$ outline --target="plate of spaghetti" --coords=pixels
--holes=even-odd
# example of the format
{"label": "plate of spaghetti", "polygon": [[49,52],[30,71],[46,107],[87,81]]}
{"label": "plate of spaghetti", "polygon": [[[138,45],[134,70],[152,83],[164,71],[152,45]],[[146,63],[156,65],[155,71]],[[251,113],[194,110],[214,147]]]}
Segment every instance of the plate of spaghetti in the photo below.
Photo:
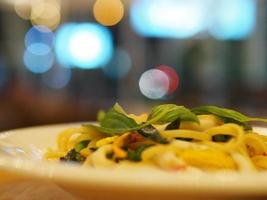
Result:
{"label": "plate of spaghetti", "polygon": [[252,126],[255,121],[266,123],[267,119],[253,117],[249,117],[234,110],[213,106],[201,106],[190,109],[183,106],[172,104],[164,104],[153,107],[149,113],[143,113],[139,115],[128,114],[118,103],[106,111],[98,111],[97,122],[87,123],[69,124],[35,127],[5,132],[0,135],[0,173],[10,182],[12,177],[42,181],[50,181],[73,197],[79,199],[96,198],[103,199],[107,198],[112,199],[163,199],[174,199],[181,198],[185,199],[214,198],[254,198],[263,199],[267,197],[267,128]]}

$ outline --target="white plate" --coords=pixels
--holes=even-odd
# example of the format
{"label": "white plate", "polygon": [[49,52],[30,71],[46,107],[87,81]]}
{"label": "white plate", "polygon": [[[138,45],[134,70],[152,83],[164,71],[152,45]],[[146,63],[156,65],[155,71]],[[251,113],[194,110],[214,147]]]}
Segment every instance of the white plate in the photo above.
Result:
{"label": "white plate", "polygon": [[[60,131],[69,127],[80,126],[76,124],[66,124],[64,125],[58,125],[35,127],[4,132],[0,136],[0,146],[7,146],[19,147],[28,153],[28,159],[11,156],[7,156],[0,154],[0,199],[17,199],[21,200],[40,199],[46,200],[51,199],[107,199],[111,200],[116,199],[154,199],[213,199],[242,199],[246,198],[257,199],[267,199],[267,173],[254,173],[244,174],[224,172],[215,174],[199,173],[193,173],[165,172],[158,170],[145,169],[137,170],[132,169],[102,170],[98,169],[82,168],[77,165],[67,165],[48,162],[41,159],[41,158],[47,147],[55,147],[56,136]],[[254,128],[259,132],[263,134],[267,134],[267,128]]]}

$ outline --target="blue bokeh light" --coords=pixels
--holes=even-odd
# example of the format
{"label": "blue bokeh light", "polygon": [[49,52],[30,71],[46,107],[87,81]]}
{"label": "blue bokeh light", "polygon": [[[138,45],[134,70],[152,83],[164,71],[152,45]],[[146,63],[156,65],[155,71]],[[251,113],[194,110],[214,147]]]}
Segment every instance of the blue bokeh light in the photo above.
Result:
{"label": "blue bokeh light", "polygon": [[193,36],[202,31],[206,28],[207,24],[206,14],[208,8],[207,3],[210,1],[204,0],[143,0],[141,1],[134,1],[130,11],[130,15],[131,23],[135,31],[141,35],[148,37],[176,38],[188,38]]}
{"label": "blue bokeh light", "polygon": [[66,67],[76,67],[84,69],[89,69],[98,68],[103,66],[108,63],[112,56],[113,50],[112,38],[111,34],[107,28],[97,24],[93,23],[82,23],[78,24],[72,23],[67,23],[60,27],[57,33],[56,32],[55,49],[56,53],[59,63]]}
{"label": "blue bokeh light", "polygon": [[117,48],[112,59],[111,60],[103,69],[105,75],[113,79],[123,78],[124,77],[128,74],[130,69],[131,69],[131,65],[132,63],[131,58],[126,50],[119,48]]}
{"label": "blue bokeh light", "polygon": [[65,87],[70,81],[72,76],[72,73],[70,68],[67,68],[59,66],[53,66],[50,70],[42,75],[42,81],[49,87],[55,89],[61,89]]}
{"label": "blue bokeh light", "polygon": [[29,45],[27,49],[29,51],[33,54],[38,55],[44,55],[48,54],[51,50],[49,46],[43,43],[34,43],[30,45]]}
{"label": "blue bokeh light", "polygon": [[34,26],[30,29],[29,29],[25,36],[25,45],[27,49],[30,45],[37,43],[41,43],[46,45],[51,48],[53,47],[54,39],[54,35],[52,31],[48,28],[44,26]]}
{"label": "blue bokeh light", "polygon": [[254,0],[219,0],[216,4],[216,11],[213,15],[214,21],[210,27],[209,31],[214,38],[225,40],[229,39],[238,40],[243,39],[250,35],[253,30],[255,25],[256,15],[256,4]]}
{"label": "blue bokeh light", "polygon": [[54,57],[53,52],[50,52],[46,54],[34,54],[30,51],[26,49],[24,53],[24,55],[23,60],[25,65],[28,70],[34,73],[43,73],[49,70],[52,66],[54,62]]}

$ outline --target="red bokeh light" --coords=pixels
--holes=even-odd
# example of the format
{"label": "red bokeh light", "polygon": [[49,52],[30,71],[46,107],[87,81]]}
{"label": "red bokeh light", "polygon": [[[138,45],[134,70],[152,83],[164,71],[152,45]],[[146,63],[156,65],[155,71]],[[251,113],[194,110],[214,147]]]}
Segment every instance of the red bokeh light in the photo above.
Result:
{"label": "red bokeh light", "polygon": [[161,65],[156,68],[157,69],[163,72],[168,76],[169,80],[169,84],[168,93],[169,95],[174,93],[178,87],[179,85],[179,77],[177,73],[172,67],[165,65]]}

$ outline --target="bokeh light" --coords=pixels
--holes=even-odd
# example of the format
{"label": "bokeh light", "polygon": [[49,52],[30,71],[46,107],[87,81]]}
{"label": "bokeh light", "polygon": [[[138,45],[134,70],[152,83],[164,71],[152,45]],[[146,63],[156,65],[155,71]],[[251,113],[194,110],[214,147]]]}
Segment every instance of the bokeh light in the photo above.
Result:
{"label": "bokeh light", "polygon": [[[92,32],[81,29],[78,31],[76,31],[70,39],[69,47],[70,53],[77,62],[86,63],[91,60],[95,58],[100,54],[101,54],[101,41],[97,34],[96,34]],[[80,64],[83,65],[87,65],[85,64]]]}
{"label": "bokeh light", "polygon": [[54,35],[52,31],[48,28],[44,26],[33,26],[33,27],[29,29],[25,36],[24,43],[25,41],[25,46],[24,59],[24,63],[27,69],[32,72],[35,73],[43,73],[49,70],[52,66],[54,62],[54,54],[52,50],[54,43]]}
{"label": "bokeh light", "polygon": [[208,7],[207,4],[210,1],[204,0],[144,0],[140,1],[133,1],[133,3],[130,12],[130,17],[131,23],[135,31],[141,35],[148,37],[177,38],[188,38],[193,36],[202,31],[206,28],[208,22],[206,16]]}
{"label": "bokeh light", "polygon": [[56,89],[61,89],[65,87],[70,82],[72,74],[71,69],[59,66],[53,66],[50,70],[43,74],[42,75],[42,80],[44,84],[51,88]]}
{"label": "bokeh light", "polygon": [[48,27],[53,30],[59,25],[61,17],[60,10],[60,1],[56,0],[44,0],[46,1],[41,1],[37,3],[32,4],[31,15],[31,21],[33,25],[43,25]]}
{"label": "bokeh light", "polygon": [[25,46],[27,47],[32,44],[35,43],[43,43],[51,47],[53,46],[54,39],[54,35],[52,31],[48,28],[44,26],[34,26],[30,29],[29,29],[25,36]]}
{"label": "bokeh light", "polygon": [[169,82],[168,95],[173,94],[175,92],[179,85],[179,77],[177,73],[172,67],[165,65],[160,65],[160,66],[156,68],[156,69],[160,70],[166,74],[168,76]]}
{"label": "bokeh light", "polygon": [[28,46],[27,50],[31,52],[32,54],[39,55],[43,55],[47,54],[51,51],[51,47],[50,49],[46,44],[42,43],[33,43],[35,44],[30,44],[32,45]]}
{"label": "bokeh light", "polygon": [[111,60],[103,69],[105,75],[113,79],[123,78],[124,77],[128,74],[130,69],[131,69],[131,65],[132,63],[131,58],[127,51],[121,48],[117,48]]}
{"label": "bokeh light", "polygon": [[209,29],[210,32],[215,38],[224,40],[231,39],[237,40],[246,38],[249,34],[250,35],[254,28],[256,19],[256,4],[254,0],[218,0],[216,4],[216,11],[213,16],[214,20]]}
{"label": "bokeh light", "polygon": [[14,8],[17,15],[24,19],[29,19],[33,25],[43,25],[48,27],[53,30],[59,25],[61,18],[61,4],[60,6],[61,1],[59,0],[15,0],[14,4]]}
{"label": "bokeh light", "polygon": [[72,35],[72,33],[76,24],[74,23],[66,23],[59,27],[56,33],[55,44],[55,50],[57,58],[57,60],[62,66],[66,67],[70,67],[72,66],[70,57],[70,53],[68,49],[70,39]]}
{"label": "bokeh light", "polygon": [[88,69],[97,68],[106,65],[112,57],[113,51],[112,36],[108,29],[100,25],[93,23],[84,23],[78,24],[72,23],[68,23],[60,27],[56,34],[55,47],[57,57],[59,61],[63,66],[68,67],[78,67],[84,69]]}
{"label": "bokeh light", "polygon": [[15,0],[14,4],[14,8],[17,15],[20,16],[22,19],[26,19],[24,20],[30,19],[31,14],[31,10],[32,0]]}
{"label": "bokeh light", "polygon": [[164,97],[168,92],[169,86],[169,79],[167,75],[163,71],[156,69],[150,69],[142,74],[139,81],[139,86],[141,93],[145,96],[150,99],[160,99]]}
{"label": "bokeh light", "polygon": [[34,54],[27,49],[26,49],[24,53],[24,57],[23,58],[24,64],[28,70],[34,73],[43,73],[49,70],[52,66],[54,62],[54,57],[53,52],[51,52],[47,53],[43,52],[43,55],[40,51],[39,54]]}
{"label": "bokeh light", "polygon": [[107,26],[111,26],[117,24],[122,18],[124,14],[124,7],[121,1],[119,0],[96,0],[96,1],[93,7],[93,11],[95,19],[101,24]]}

